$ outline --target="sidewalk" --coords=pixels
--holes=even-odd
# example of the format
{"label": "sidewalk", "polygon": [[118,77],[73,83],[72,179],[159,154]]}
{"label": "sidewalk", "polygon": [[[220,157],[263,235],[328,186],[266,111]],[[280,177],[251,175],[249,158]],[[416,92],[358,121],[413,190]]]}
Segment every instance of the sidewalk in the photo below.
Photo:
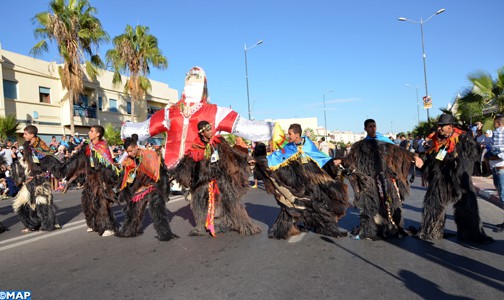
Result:
{"label": "sidewalk", "polygon": [[473,176],[472,179],[476,193],[480,197],[485,200],[497,206],[502,208],[502,204],[498,196],[498,193],[493,184],[493,179],[491,178],[481,177],[477,176]]}

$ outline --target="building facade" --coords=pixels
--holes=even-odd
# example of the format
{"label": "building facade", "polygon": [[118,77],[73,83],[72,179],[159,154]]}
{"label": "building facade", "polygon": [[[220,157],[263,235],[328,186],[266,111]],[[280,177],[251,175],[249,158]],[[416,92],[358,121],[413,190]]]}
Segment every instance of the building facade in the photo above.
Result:
{"label": "building facade", "polygon": [[[4,117],[13,113],[20,124],[17,131],[17,139],[21,141],[24,126],[32,124],[38,127],[40,137],[47,141],[53,136],[69,135],[71,118],[73,118],[75,131],[82,135],[87,135],[90,126],[111,124],[119,129],[124,121],[132,120],[131,111],[132,105],[134,105],[135,121],[142,121],[146,119],[156,111],[176,102],[178,98],[178,91],[169,87],[166,83],[151,80],[152,89],[144,100],[132,102],[130,97],[123,92],[123,85],[115,87],[112,83],[113,72],[102,70],[94,82],[88,79],[84,79],[84,89],[76,101],[70,102],[68,90],[62,88],[58,70],[58,64],[4,50],[0,49],[0,104],[0,116]],[[73,104],[73,117],[69,112]]]}

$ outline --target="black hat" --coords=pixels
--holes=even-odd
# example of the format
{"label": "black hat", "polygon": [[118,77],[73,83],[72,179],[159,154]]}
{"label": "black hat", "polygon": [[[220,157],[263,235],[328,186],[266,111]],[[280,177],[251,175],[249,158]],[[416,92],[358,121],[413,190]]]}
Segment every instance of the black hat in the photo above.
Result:
{"label": "black hat", "polygon": [[445,125],[452,124],[456,123],[456,121],[453,115],[443,113],[439,118],[438,123],[438,125]]}

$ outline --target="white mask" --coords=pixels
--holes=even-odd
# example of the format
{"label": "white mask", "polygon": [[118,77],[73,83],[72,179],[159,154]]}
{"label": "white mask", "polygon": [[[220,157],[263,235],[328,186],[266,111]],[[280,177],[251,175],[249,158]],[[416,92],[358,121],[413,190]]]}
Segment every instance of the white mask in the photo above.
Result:
{"label": "white mask", "polygon": [[196,103],[201,102],[203,93],[204,86],[204,82],[187,82],[184,88],[183,94],[185,95],[185,102],[188,103]]}

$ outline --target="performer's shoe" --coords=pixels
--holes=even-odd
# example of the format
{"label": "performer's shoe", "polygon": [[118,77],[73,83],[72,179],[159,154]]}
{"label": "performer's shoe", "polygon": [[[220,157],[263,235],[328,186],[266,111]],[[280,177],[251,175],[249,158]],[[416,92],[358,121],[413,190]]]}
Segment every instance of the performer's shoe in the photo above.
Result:
{"label": "performer's shoe", "polygon": [[25,229],[21,230],[21,233],[29,233],[32,231],[28,228],[23,228]]}
{"label": "performer's shoe", "polygon": [[102,237],[106,237],[114,235],[114,231],[112,230],[105,230],[102,235]]}
{"label": "performer's shoe", "polygon": [[250,187],[252,188],[257,188],[258,186],[257,185],[253,185],[253,186]]}
{"label": "performer's shoe", "polygon": [[504,223],[499,224],[495,225],[494,233],[495,232],[503,232],[504,230]]}
{"label": "performer's shoe", "polygon": [[61,229],[61,226],[59,224],[55,224],[54,228],[57,229]]}
{"label": "performer's shoe", "polygon": [[93,232],[94,230],[92,228],[88,227],[86,231],[87,232]]}

